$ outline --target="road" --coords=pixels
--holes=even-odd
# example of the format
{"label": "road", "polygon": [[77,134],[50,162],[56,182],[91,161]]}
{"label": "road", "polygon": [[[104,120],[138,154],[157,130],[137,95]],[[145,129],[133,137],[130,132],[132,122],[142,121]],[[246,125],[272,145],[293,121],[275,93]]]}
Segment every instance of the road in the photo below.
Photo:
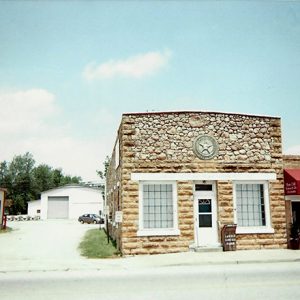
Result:
{"label": "road", "polygon": [[0,291],[1,299],[23,299],[44,299],[65,299],[98,299],[113,300],[125,299],[136,300],[147,299],[151,300],[168,299],[176,300],[211,299],[241,300],[254,299],[300,299],[300,263],[273,263],[217,265],[179,266],[141,269],[137,270],[75,271],[35,272],[18,272],[0,273]]}

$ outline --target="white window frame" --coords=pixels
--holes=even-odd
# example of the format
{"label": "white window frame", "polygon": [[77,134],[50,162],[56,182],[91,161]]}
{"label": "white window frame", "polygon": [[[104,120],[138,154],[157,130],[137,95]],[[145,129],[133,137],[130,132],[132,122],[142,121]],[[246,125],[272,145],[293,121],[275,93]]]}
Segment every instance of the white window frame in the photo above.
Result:
{"label": "white window frame", "polygon": [[237,210],[236,189],[236,185],[239,184],[263,184],[264,192],[264,199],[265,217],[265,221],[266,225],[262,226],[239,226],[237,225],[236,233],[239,234],[245,234],[266,233],[274,233],[274,230],[271,225],[270,209],[269,190],[269,182],[267,181],[234,181],[233,184],[233,193],[234,215],[234,222],[236,225],[238,220],[237,215]]}
{"label": "white window frame", "polygon": [[[178,228],[178,214],[177,191],[177,185],[176,181],[140,181],[139,184],[139,229],[137,233],[137,236],[171,236],[180,235],[180,231]],[[172,184],[173,207],[173,228],[144,228],[143,216],[143,185],[146,184]]]}

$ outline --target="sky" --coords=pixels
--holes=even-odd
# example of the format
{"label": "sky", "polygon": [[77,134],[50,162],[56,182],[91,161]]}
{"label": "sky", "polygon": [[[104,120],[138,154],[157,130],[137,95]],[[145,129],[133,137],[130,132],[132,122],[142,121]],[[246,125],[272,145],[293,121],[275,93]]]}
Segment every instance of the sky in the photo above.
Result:
{"label": "sky", "polygon": [[102,170],[105,157],[111,155],[122,113],[131,112],[197,110],[278,116],[282,118],[283,153],[300,155],[300,1],[85,1],[0,1],[0,161],[11,161],[14,156],[28,152],[32,153],[37,163],[45,163],[56,168],[62,168],[66,174],[80,176],[86,181],[99,181],[96,170]]}

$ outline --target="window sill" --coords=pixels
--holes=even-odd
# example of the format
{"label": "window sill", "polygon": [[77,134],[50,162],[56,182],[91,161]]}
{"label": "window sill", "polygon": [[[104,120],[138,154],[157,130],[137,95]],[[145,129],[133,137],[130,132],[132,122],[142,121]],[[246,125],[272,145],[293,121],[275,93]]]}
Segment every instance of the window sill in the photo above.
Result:
{"label": "window sill", "polygon": [[178,229],[141,229],[143,230],[138,230],[137,235],[138,236],[176,236],[180,235],[180,230]]}
{"label": "window sill", "polygon": [[266,227],[262,226],[263,227],[237,227],[236,230],[236,234],[262,234],[267,233],[265,234],[270,234],[274,233],[274,229],[270,227]]}

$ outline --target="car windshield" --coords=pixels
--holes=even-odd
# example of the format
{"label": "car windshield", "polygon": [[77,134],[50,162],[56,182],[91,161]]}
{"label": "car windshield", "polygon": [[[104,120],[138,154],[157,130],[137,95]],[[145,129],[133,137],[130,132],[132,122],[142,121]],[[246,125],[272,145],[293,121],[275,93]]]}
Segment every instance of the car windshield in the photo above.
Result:
{"label": "car windshield", "polygon": [[96,218],[100,218],[100,216],[95,214],[91,215]]}

